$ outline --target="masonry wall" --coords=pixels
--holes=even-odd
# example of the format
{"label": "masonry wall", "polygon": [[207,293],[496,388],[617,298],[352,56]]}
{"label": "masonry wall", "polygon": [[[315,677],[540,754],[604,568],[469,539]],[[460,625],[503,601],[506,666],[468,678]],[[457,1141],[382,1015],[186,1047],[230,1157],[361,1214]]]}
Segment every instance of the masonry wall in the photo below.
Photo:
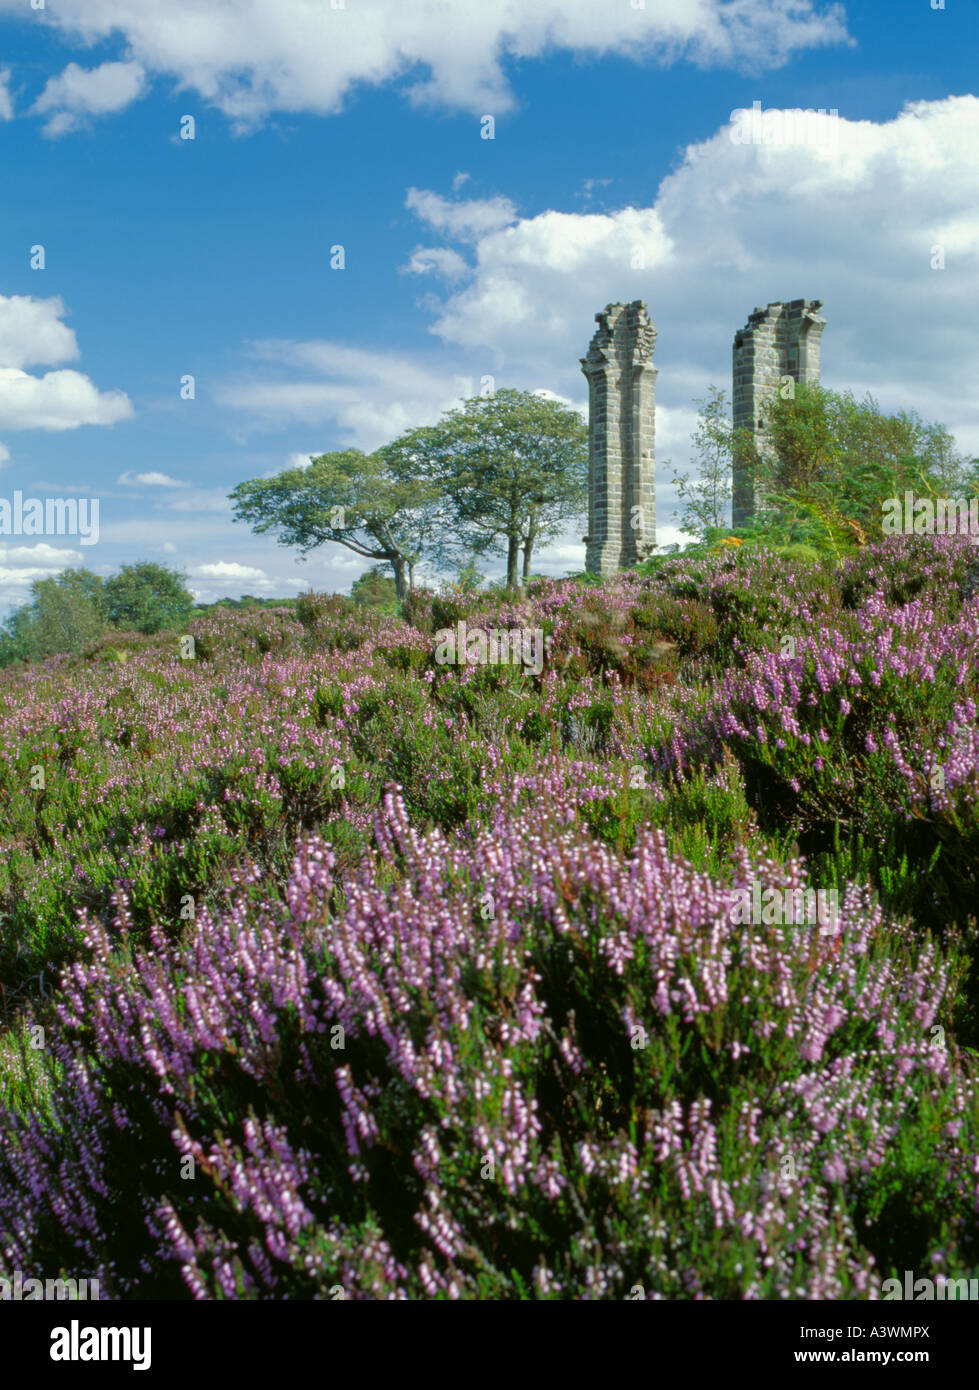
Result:
{"label": "masonry wall", "polygon": [[[758,453],[763,455],[768,447],[762,417],[765,406],[778,392],[782,376],[790,376],[798,383],[819,381],[821,335],[826,321],[819,314],[823,301],[800,299],[790,302],[775,302],[754,310],[745,327],[735,334],[733,350],[733,421],[735,429],[747,430]],[[734,469],[732,519],[734,526],[744,525],[763,502],[762,493],[745,463],[736,461]]]}
{"label": "masonry wall", "polygon": [[586,540],[586,570],[608,575],[636,563],[655,548],[655,379],[658,372],[651,362],[657,334],[644,301],[610,305],[594,316],[599,326],[581,365],[589,385],[589,530]]}

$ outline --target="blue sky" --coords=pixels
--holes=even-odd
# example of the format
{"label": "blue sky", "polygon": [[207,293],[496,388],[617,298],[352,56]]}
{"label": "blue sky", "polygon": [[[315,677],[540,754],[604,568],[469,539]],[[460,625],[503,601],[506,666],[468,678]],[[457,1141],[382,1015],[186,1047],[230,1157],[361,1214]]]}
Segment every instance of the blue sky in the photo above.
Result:
{"label": "blue sky", "polygon": [[[182,568],[199,597],[292,594],[307,586],[346,591],[365,563],[339,546],[323,546],[303,564],[293,552],[232,522],[226,494],[237,482],[281,470],[296,456],[353,446],[369,449],[440,415],[492,373],[497,385],[547,390],[584,409],[581,369],[598,310],[611,300],[646,299],[657,328],[657,525],[661,542],[677,535],[670,464],[685,468],[696,401],[713,381],[729,391],[732,336],[756,305],[804,296],[824,299],[823,381],[948,423],[965,452],[979,454],[978,346],[973,318],[979,290],[979,102],[974,95],[979,15],[965,0],[825,4],[803,0],[537,0],[374,0],[210,0],[44,0],[0,0],[0,495],[98,497],[100,541],[86,548],[69,537],[0,537],[0,611],[25,600],[32,579],[81,562],[106,575],[128,560],[153,559]],[[735,144],[730,113],[758,101],[765,111],[820,108],[840,115],[821,140]],[[583,566],[582,525],[538,557],[541,571],[557,574]],[[344,246],[345,268],[330,269],[330,246]],[[180,399],[180,380],[195,377],[195,399]],[[44,246],[44,269],[29,268],[33,246]],[[495,118],[494,139],[480,138],[485,114]],[[196,138],[179,138],[189,114]]]}

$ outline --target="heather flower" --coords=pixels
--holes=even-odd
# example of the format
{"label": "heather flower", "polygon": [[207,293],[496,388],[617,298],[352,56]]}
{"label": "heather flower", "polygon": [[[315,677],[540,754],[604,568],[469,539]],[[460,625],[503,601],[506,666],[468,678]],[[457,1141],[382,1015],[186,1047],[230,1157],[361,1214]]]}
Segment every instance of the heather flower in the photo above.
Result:
{"label": "heather flower", "polygon": [[[535,584],[522,614],[503,596],[481,597],[472,625],[542,627],[552,643],[539,681],[476,667],[436,674],[426,634],[393,619],[353,630],[314,602],[300,625],[289,615],[208,619],[197,628],[205,657],[190,671],[150,651],[74,687],[57,670],[15,678],[0,714],[0,784],[8,817],[0,874],[19,927],[42,922],[67,950],[47,1049],[36,1055],[35,1107],[0,1116],[0,1271],[87,1263],[112,1297],[265,1298],[352,1298],[625,1297],[643,1268],[648,1297],[875,1298],[881,1289],[879,1233],[855,1217],[916,1194],[930,1247],[965,1248],[979,1211],[976,1085],[956,1046],[935,1042],[936,1020],[949,1030],[963,949],[882,908],[867,886],[840,882],[841,914],[831,939],[815,923],[732,923],[733,896],[754,884],[791,893],[811,882],[802,859],[776,861],[748,792],[763,783],[800,826],[842,825],[873,808],[876,828],[939,826],[944,864],[963,845],[979,790],[975,687],[979,608],[951,602],[956,547],[941,545],[921,568],[922,587],[904,596],[905,549],[887,545],[816,586],[803,569],[746,549],[707,560],[694,581],[689,562],[670,561],[649,578],[624,574],[594,599],[589,627],[575,582]],[[638,663],[659,615],[692,642],[705,610],[726,665],[706,680],[643,689]],[[71,777],[63,846],[43,844],[18,779],[23,758],[57,760],[73,739],[91,761],[94,793]],[[588,636],[605,620],[618,641],[588,667]],[[173,906],[190,883],[193,914],[176,919]],[[148,757],[119,756],[145,730]],[[785,631],[795,633],[795,656],[772,649]]]}

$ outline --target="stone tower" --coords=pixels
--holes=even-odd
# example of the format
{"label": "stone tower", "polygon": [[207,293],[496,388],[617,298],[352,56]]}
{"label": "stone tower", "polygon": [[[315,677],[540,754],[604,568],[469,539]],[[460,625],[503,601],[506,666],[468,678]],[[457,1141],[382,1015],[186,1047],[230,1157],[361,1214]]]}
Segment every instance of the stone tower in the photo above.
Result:
{"label": "stone tower", "polygon": [[[735,333],[733,352],[733,423],[735,428],[750,429],[757,452],[762,453],[766,447],[762,413],[764,405],[778,393],[781,377],[788,376],[798,383],[818,382],[820,370],[820,339],[826,320],[819,315],[823,300],[798,299],[793,301],[769,303],[765,309],[756,308],[744,328]],[[745,524],[762,502],[760,487],[753,485],[746,462],[735,460],[733,479],[732,524],[736,527]]]}
{"label": "stone tower", "polygon": [[658,370],[651,364],[657,334],[644,301],[611,304],[594,316],[599,327],[580,366],[589,383],[589,533],[586,537],[586,570],[606,575],[637,563],[655,548],[655,380]]}

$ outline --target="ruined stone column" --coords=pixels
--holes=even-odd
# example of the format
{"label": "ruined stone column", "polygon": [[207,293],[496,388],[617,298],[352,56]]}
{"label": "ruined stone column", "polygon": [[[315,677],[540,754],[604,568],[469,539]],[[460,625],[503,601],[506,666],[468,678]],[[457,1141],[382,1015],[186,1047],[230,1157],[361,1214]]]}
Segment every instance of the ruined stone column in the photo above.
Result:
{"label": "ruined stone column", "polygon": [[651,361],[657,335],[644,301],[610,304],[594,317],[599,326],[580,365],[589,385],[589,533],[586,540],[586,570],[607,575],[637,563],[655,548],[655,380],[657,372]]}
{"label": "ruined stone column", "polygon": [[[778,392],[781,379],[788,376],[798,383],[819,381],[821,335],[826,322],[819,314],[823,301],[800,299],[794,301],[769,303],[765,309],[756,308],[744,328],[735,333],[733,352],[733,428],[748,430],[756,451],[762,456],[770,446],[765,435],[763,415],[765,406]],[[733,482],[732,524],[737,527],[745,524],[763,502],[762,490],[751,478],[747,461],[735,459]]]}

